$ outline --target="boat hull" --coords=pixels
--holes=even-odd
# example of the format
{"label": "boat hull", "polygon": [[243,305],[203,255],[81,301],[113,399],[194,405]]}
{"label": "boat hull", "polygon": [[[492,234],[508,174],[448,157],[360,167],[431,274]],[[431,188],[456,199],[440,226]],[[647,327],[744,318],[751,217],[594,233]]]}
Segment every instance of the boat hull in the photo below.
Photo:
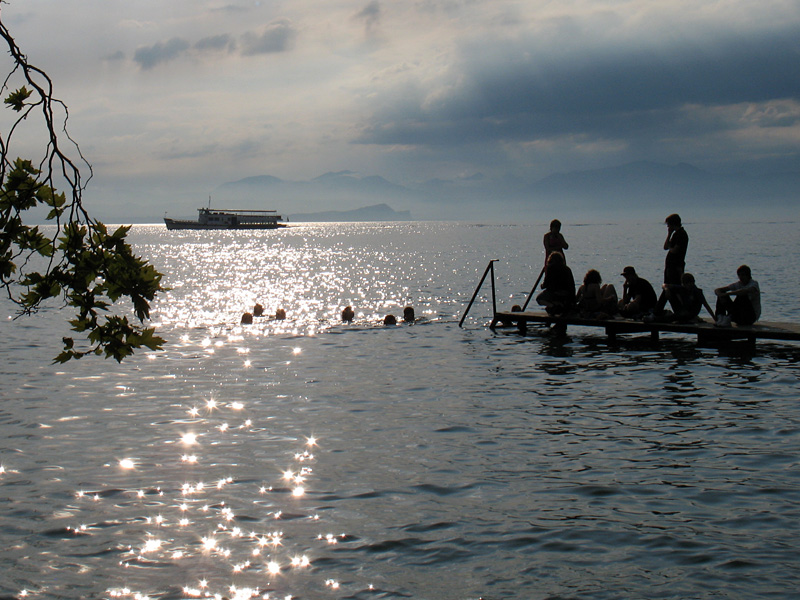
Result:
{"label": "boat hull", "polygon": [[197,221],[172,219],[164,217],[164,222],[168,230],[265,230],[276,229],[286,227],[285,223],[249,223],[227,224],[217,224],[201,223]]}

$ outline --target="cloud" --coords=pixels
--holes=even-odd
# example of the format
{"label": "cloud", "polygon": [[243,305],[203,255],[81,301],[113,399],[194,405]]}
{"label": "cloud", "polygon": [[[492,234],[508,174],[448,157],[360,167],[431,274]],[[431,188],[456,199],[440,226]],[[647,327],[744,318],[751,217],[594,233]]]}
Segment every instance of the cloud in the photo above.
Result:
{"label": "cloud", "polygon": [[367,33],[369,34],[374,31],[377,26],[379,25],[381,16],[381,8],[379,2],[376,0],[372,0],[361,10],[355,15],[356,20],[364,20]]}
{"label": "cloud", "polygon": [[[710,107],[800,98],[800,26],[748,34],[729,33],[693,38],[659,39],[582,36],[580,44],[549,36],[529,35],[512,40],[482,39],[461,46],[457,59],[442,77],[401,81],[377,95],[372,114],[359,141],[380,144],[450,145],[508,140],[531,140],[578,134],[589,137],[659,135],[686,118],[687,107]],[[784,112],[778,122],[793,126],[796,122],[794,113]],[[717,127],[733,126],[718,122]]]}
{"label": "cloud", "polygon": [[230,51],[236,48],[236,42],[229,34],[222,34],[203,38],[194,44],[194,49],[201,51],[222,51],[226,50]]}
{"label": "cloud", "polygon": [[273,22],[266,27],[263,32],[257,34],[249,32],[244,34],[241,39],[242,45],[242,54],[247,55],[253,55],[285,52],[291,48],[298,33],[289,19],[283,19]]}
{"label": "cloud", "polygon": [[148,47],[141,47],[136,50],[134,54],[134,60],[142,69],[147,70],[152,68],[161,63],[168,62],[177,58],[186,52],[190,46],[189,42],[181,38],[175,37],[164,43],[159,42],[152,46]]}

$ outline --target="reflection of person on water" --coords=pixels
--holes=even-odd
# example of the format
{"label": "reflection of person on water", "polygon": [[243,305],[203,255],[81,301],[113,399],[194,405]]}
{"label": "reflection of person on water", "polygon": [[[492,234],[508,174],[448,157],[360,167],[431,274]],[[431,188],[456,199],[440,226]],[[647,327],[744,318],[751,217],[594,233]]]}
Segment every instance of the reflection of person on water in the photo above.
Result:
{"label": "reflection of person on water", "polygon": [[730,325],[731,321],[739,325],[751,325],[759,319],[761,314],[760,289],[758,282],[752,279],[751,268],[746,265],[741,265],[737,270],[738,281],[714,290],[717,297],[716,309],[717,325],[724,326]]}
{"label": "reflection of person on water", "polygon": [[537,296],[536,300],[539,305],[543,306],[548,314],[555,315],[560,315],[572,308],[575,303],[575,286],[574,279],[571,269],[566,265],[563,254],[559,251],[554,251],[549,256],[546,263],[544,281],[541,287],[544,291]]}
{"label": "reflection of person on water", "polygon": [[545,262],[553,252],[559,252],[564,256],[564,250],[568,249],[569,246],[560,230],[561,230],[561,222],[555,218],[550,224],[550,230],[544,235],[543,242],[545,250]]}

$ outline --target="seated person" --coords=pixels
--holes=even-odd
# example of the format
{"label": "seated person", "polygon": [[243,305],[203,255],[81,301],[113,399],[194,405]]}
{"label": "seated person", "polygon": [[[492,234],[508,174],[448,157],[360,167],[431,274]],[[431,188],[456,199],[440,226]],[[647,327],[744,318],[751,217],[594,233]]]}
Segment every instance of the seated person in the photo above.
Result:
{"label": "seated person", "polygon": [[554,251],[549,256],[546,263],[544,281],[541,287],[544,291],[539,294],[536,299],[537,303],[545,308],[546,312],[551,315],[561,315],[575,306],[575,287],[574,278],[571,270],[565,263],[564,255],[558,251]]}
{"label": "seated person", "polygon": [[623,269],[622,275],[625,279],[623,286],[623,297],[618,306],[620,314],[624,317],[634,319],[640,319],[649,314],[654,310],[657,302],[657,298],[654,290],[651,284],[645,279],[638,276],[633,266],[628,266]]}
{"label": "seated person", "polygon": [[694,276],[690,273],[684,273],[681,277],[681,285],[669,284],[664,284],[663,288],[666,298],[670,303],[674,313],[671,318],[679,322],[689,322],[697,320],[701,310],[704,306],[714,320],[715,315],[704,295],[702,290],[696,286]]}
{"label": "seated person", "polygon": [[582,316],[590,318],[606,318],[616,313],[617,309],[618,299],[616,291],[612,284],[602,284],[602,278],[597,270],[591,268],[584,277],[583,284],[579,287],[576,298],[578,307]]}
{"label": "seated person", "polygon": [[737,270],[738,281],[726,286],[715,289],[715,293],[717,297],[716,311],[717,325],[728,325],[731,321],[739,325],[751,325],[759,319],[761,314],[760,289],[758,282],[752,279],[751,270],[748,265],[741,265]]}

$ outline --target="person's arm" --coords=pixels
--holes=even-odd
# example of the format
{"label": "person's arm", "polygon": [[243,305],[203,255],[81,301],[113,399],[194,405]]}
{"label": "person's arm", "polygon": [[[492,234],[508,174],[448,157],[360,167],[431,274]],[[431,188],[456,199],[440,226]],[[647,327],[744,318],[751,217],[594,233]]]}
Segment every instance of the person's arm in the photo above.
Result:
{"label": "person's arm", "polygon": [[715,289],[714,292],[717,297],[727,296],[729,291],[732,289],[735,284],[731,284],[729,285],[720,287]]}
{"label": "person's arm", "polygon": [[671,248],[671,244],[670,244],[673,231],[670,229],[668,232],[668,234],[664,244],[664,250],[668,250],[668,252]]}
{"label": "person's arm", "polygon": [[727,286],[728,289],[725,291],[725,295],[731,296],[748,295],[752,293],[752,291],[755,287],[752,280],[745,284],[737,287],[735,283],[730,286]]}
{"label": "person's arm", "polygon": [[564,234],[559,234],[560,243],[562,248],[565,249],[569,249],[568,243],[566,241],[563,235]]}

